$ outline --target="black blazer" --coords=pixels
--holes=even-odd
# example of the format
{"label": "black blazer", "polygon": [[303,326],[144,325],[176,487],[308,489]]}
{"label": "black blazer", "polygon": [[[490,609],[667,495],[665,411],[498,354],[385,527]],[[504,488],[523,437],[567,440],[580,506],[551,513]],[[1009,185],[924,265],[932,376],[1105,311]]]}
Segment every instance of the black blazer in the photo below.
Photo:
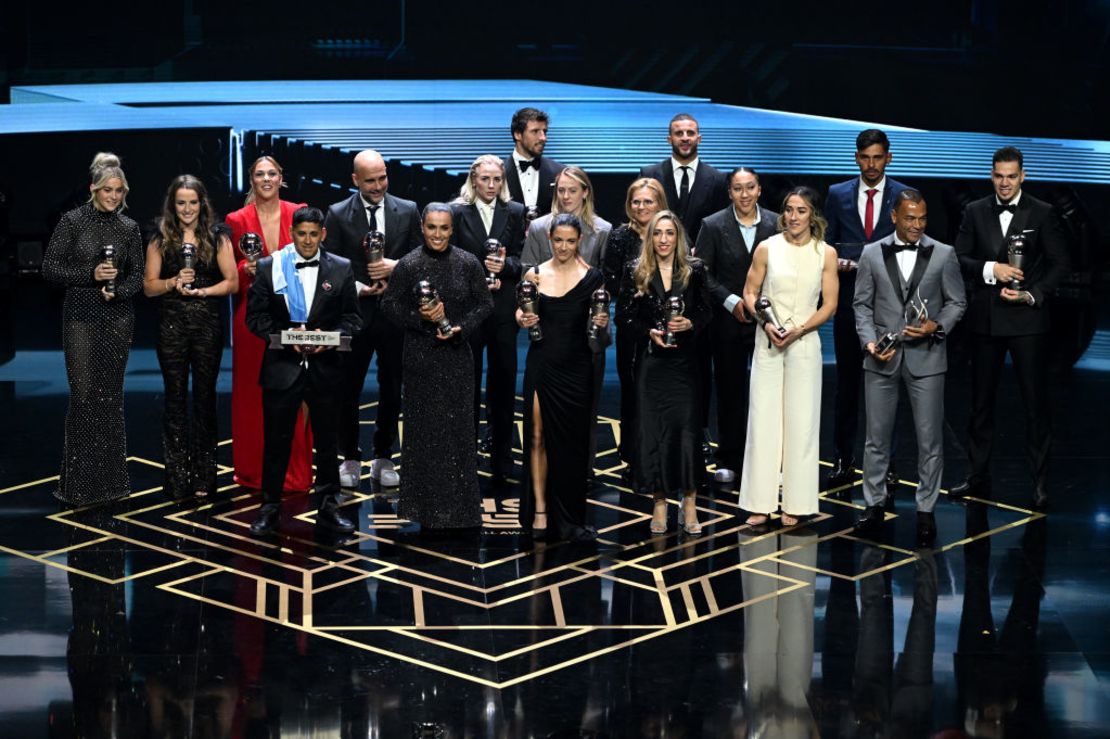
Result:
{"label": "black blazer", "polygon": [[454,229],[452,243],[475,256],[483,265],[486,258],[484,246],[488,238],[497,238],[506,250],[506,261],[500,276],[501,288],[492,292],[494,307],[492,315],[495,320],[515,322],[515,312],[516,306],[515,293],[522,271],[520,258],[524,242],[525,230],[525,207],[519,203],[511,201],[504,203],[498,200],[495,204],[490,233],[487,235],[480,215],[475,204],[451,203]]}
{"label": "black blazer", "polygon": [[[1050,329],[1049,315],[1045,308],[1051,301],[1053,293],[1070,269],[1065,236],[1051,205],[1023,191],[1005,237],[1001,232],[998,217],[993,210],[996,199],[994,195],[972,202],[966,207],[956,240],[955,247],[965,281],[969,284],[968,307],[964,320],[972,332],[995,336],[1015,336],[1044,333]],[[987,285],[982,276],[986,261],[1007,262],[1007,237],[1026,231],[1026,262],[1024,270],[1026,288],[1036,300],[1033,306],[1005,301],[1000,297],[1003,284]]]}
{"label": "black blazer", "polygon": [[[622,331],[628,330],[634,338],[637,357],[641,357],[644,351],[655,350],[649,335],[651,329],[660,327],[663,315],[663,305],[666,295],[658,269],[654,274],[646,294],[639,293],[635,285],[634,272],[639,263],[637,258],[626,266],[617,307],[617,321]],[[665,351],[694,352],[696,347],[696,335],[708,326],[712,316],[705,267],[697,258],[690,258],[691,274],[682,296],[685,304],[684,316],[692,322],[693,330],[677,334],[678,347]]]}
{"label": "black blazer", "polygon": [[[705,265],[707,283],[715,316],[732,318],[724,309],[724,301],[733,294],[741,297],[751,263],[751,255],[757,245],[778,232],[778,214],[759,206],[760,220],[756,228],[755,243],[746,245],[736,220],[732,204],[704,219],[695,249],[695,254]],[[754,332],[751,324],[741,324],[741,328]]]}
{"label": "black blazer", "polygon": [[[538,215],[544,215],[550,212],[554,190],[555,179],[566,166],[548,157],[540,157],[540,170],[539,187],[537,195],[537,204]],[[511,154],[504,159],[505,165],[506,181],[512,201],[524,205],[524,196],[520,181],[518,166]]]}
{"label": "black blazer", "polygon": [[671,158],[669,157],[661,163],[641,168],[640,177],[654,178],[661,183],[667,198],[669,209],[678,214],[686,230],[691,249],[696,242],[704,218],[729,204],[726,175],[700,158],[695,178],[690,190],[685,209],[680,209],[679,195],[675,185]]}
{"label": "black blazer", "polygon": [[[313,302],[309,309],[307,328],[339,332],[353,337],[363,326],[350,261],[319,249],[320,264]],[[255,278],[248,292],[245,320],[248,329],[268,343],[270,335],[292,326],[284,295],[274,293],[272,275],[272,255],[259,260]],[[258,382],[263,389],[282,390],[289,388],[300,374],[302,356],[291,348],[265,349]],[[308,358],[308,371],[315,382],[327,383],[337,387],[342,377],[342,355],[334,350],[328,350]]]}
{"label": "black blazer", "polygon": [[[327,237],[322,246],[329,252],[349,260],[356,280],[365,284],[371,283],[366,271],[367,264],[361,241],[369,229],[368,215],[358,192],[329,207],[324,225],[327,230]],[[377,215],[384,218],[386,241],[385,256],[390,259],[399,259],[422,242],[419,213],[415,202],[393,196],[387,193],[383,200],[383,208]],[[380,295],[360,299],[360,309],[365,323],[369,324],[377,313]]]}

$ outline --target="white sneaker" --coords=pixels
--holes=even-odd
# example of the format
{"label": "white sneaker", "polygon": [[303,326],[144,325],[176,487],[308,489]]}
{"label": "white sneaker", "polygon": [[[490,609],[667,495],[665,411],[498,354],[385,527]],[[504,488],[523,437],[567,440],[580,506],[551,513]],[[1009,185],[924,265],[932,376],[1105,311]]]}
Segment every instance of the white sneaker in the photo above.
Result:
{"label": "white sneaker", "polygon": [[348,460],[343,462],[339,466],[339,472],[340,486],[343,488],[359,489],[361,467],[360,462],[356,460]]}
{"label": "white sneaker", "polygon": [[400,482],[399,474],[395,470],[391,459],[381,458],[373,460],[371,467],[371,478],[379,482],[381,487],[390,488],[399,486]]}
{"label": "white sneaker", "polygon": [[736,476],[733,470],[726,468],[718,468],[714,473],[714,482],[719,483],[731,483],[735,481]]}

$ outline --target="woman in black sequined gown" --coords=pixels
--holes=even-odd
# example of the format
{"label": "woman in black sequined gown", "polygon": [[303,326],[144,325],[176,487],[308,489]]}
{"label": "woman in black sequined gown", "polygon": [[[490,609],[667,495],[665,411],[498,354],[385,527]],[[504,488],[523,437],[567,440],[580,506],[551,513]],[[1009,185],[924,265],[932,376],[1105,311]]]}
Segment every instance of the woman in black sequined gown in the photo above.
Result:
{"label": "woman in black sequined gown", "polygon": [[[529,345],[524,382],[524,434],[525,491],[521,498],[520,521],[536,537],[547,534],[559,539],[586,540],[596,538],[596,530],[586,524],[587,477],[585,473],[590,457],[590,434],[597,420],[592,401],[594,394],[594,355],[603,351],[608,342],[608,313],[591,319],[592,294],[605,285],[601,271],[590,267],[578,257],[577,247],[582,231],[576,215],[558,214],[550,222],[549,233],[553,257],[530,270],[523,279],[539,284],[538,312],[526,315],[518,308],[516,315],[518,324],[526,329],[540,324],[544,338]],[[588,339],[590,322],[599,328],[596,339]]]}
{"label": "woman in black sequined gown", "polygon": [[[403,407],[404,431],[399,516],[433,529],[477,527],[481,525],[481,500],[478,481],[473,399],[474,367],[468,337],[494,309],[483,267],[476,257],[449,244],[453,222],[449,206],[434,202],[425,208],[422,221],[424,245],[398,260],[380,306],[388,318],[405,330],[403,357]],[[441,303],[434,309],[420,306],[414,289],[424,279],[438,290]],[[453,327],[450,337],[443,338],[437,333],[435,321],[445,314]]]}
{"label": "woman in black sequined gown", "polygon": [[[54,496],[73,506],[121,498],[130,492],[126,458],[126,438],[123,411],[123,382],[134,326],[132,298],[142,286],[143,260],[141,237],[137,223],[121,214],[129,186],[115,154],[97,154],[90,168],[90,202],[64,214],[51,237],[42,266],[44,278],[65,286],[62,337],[70,395],[65,424],[65,438],[59,484]],[[114,268],[103,261],[103,246],[115,247]],[[113,280],[114,292],[107,290]]]}
{"label": "woman in black sequined gown", "polygon": [[[216,409],[216,387],[223,349],[221,298],[237,291],[238,275],[227,226],[214,226],[212,209],[203,183],[191,174],[175,177],[164,200],[159,230],[147,247],[144,292],[149,297],[161,296],[157,351],[165,386],[163,422],[164,493],[175,500],[193,493],[202,497],[215,491],[217,434]],[[194,267],[185,269],[183,243],[195,246]],[[193,381],[192,419],[190,424],[188,395],[190,373]]]}
{"label": "woman in black sequined gown", "polygon": [[[651,491],[655,500],[650,532],[657,534],[666,532],[667,496],[674,495],[681,499],[680,524],[689,535],[702,531],[697,519],[695,495],[705,473],[701,451],[702,427],[696,334],[708,326],[711,315],[703,263],[687,255],[685,233],[675,213],[662,210],[649,222],[641,257],[627,267],[618,304],[617,318],[622,330],[637,336],[634,363],[637,391],[638,441],[636,468],[638,489]],[[664,306],[671,296],[681,297],[685,307],[679,316],[664,322]],[[675,346],[664,346],[665,328],[675,335]]]}

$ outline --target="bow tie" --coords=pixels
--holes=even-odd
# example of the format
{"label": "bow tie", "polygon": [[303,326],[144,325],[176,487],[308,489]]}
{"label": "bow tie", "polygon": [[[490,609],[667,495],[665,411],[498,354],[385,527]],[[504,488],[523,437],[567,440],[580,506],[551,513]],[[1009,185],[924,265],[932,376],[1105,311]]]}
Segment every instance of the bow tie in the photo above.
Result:
{"label": "bow tie", "polygon": [[318,267],[320,263],[318,258],[316,259],[294,263],[297,270],[304,268],[313,267]]}
{"label": "bow tie", "polygon": [[993,211],[996,216],[1004,212],[1008,212],[1012,214],[1016,212],[1016,205],[1012,203],[1002,204],[996,203],[993,204]]}
{"label": "bow tie", "polygon": [[895,244],[894,249],[895,253],[906,251],[915,251],[919,248],[918,244],[908,244]]}
{"label": "bow tie", "polygon": [[535,168],[538,172],[540,167],[539,158],[531,160],[519,160],[518,163],[520,172],[525,173],[530,167]]}

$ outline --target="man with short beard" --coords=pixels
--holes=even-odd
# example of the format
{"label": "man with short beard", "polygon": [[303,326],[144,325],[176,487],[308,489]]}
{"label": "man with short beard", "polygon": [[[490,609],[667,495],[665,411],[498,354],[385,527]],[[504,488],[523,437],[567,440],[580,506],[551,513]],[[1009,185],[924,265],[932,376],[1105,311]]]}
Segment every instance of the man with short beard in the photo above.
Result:
{"label": "man with short beard", "polygon": [[546,144],[549,119],[546,113],[535,108],[525,107],[515,112],[511,122],[511,131],[515,144],[514,151],[506,160],[506,183],[512,200],[525,206],[526,211],[535,208],[534,216],[546,215],[551,210],[555,178],[565,166],[543,155]]}

